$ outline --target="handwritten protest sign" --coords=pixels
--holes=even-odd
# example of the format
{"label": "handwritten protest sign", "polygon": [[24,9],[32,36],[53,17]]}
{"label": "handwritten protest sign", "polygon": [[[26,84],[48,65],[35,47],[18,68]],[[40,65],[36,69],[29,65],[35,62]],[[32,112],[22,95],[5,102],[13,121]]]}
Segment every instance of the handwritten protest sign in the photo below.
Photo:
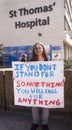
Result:
{"label": "handwritten protest sign", "polygon": [[35,62],[12,62],[13,71],[14,83],[14,99],[15,105],[26,106],[35,106],[39,107],[54,108],[63,108],[64,106],[64,84],[63,80],[64,74],[63,61],[39,61]]}

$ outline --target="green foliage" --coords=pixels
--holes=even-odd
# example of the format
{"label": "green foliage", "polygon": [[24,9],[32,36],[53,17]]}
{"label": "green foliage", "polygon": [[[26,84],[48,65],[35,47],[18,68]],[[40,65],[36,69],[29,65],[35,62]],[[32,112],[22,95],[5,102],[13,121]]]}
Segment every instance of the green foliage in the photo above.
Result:
{"label": "green foliage", "polygon": [[72,60],[64,60],[64,69],[72,69]]}

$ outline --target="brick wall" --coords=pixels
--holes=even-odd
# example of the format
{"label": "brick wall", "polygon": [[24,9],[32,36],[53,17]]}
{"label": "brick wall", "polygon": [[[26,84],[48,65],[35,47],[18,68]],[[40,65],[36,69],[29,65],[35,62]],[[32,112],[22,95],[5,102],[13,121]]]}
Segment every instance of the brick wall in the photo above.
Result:
{"label": "brick wall", "polygon": [[65,92],[65,108],[71,108],[72,110],[72,70],[66,70],[65,73],[66,80],[65,83],[65,90],[64,88]]}
{"label": "brick wall", "polygon": [[12,75],[12,71],[6,71],[5,74],[5,85],[6,99],[6,106],[8,110],[9,108],[10,107],[14,105],[14,101],[13,90],[13,86]]}
{"label": "brick wall", "polygon": [[5,108],[4,103],[5,105],[5,96],[4,91],[5,93],[4,86],[4,81],[3,76],[3,72],[0,71],[0,109],[2,106],[3,110]]}

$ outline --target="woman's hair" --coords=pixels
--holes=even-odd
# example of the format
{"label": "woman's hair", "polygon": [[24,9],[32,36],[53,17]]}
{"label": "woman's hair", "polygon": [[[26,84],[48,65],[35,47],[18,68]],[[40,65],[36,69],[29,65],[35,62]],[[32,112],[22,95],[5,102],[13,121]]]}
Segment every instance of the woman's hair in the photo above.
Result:
{"label": "woman's hair", "polygon": [[40,42],[36,42],[33,47],[32,54],[30,61],[38,61],[38,56],[39,55],[35,54],[35,48],[38,43],[40,46],[42,46],[43,50],[42,56],[43,56],[45,61],[49,61],[48,60],[47,56],[46,51],[42,43]]}

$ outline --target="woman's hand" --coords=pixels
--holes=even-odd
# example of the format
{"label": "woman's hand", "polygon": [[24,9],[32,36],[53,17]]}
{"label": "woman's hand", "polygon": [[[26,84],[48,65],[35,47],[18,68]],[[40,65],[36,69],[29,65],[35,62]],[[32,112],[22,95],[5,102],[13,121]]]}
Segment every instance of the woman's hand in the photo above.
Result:
{"label": "woman's hand", "polygon": [[13,82],[15,79],[13,76],[12,78]]}
{"label": "woman's hand", "polygon": [[62,81],[63,82],[65,82],[66,79],[64,75],[64,77]]}

